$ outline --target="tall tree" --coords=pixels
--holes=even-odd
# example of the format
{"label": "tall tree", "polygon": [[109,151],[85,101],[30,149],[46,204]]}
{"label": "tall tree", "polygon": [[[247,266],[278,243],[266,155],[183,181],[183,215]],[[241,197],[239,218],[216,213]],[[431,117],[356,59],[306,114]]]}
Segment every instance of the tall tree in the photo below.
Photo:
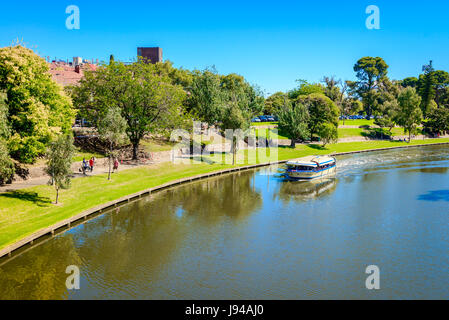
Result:
{"label": "tall tree", "polygon": [[299,140],[304,141],[310,137],[309,127],[308,129],[309,116],[307,108],[303,104],[298,104],[294,107],[287,100],[283,107],[281,107],[278,113],[279,121],[279,129],[288,136],[291,140],[291,147],[295,149],[296,143]]}
{"label": "tall tree", "polygon": [[11,179],[14,174],[14,165],[10,157],[9,152],[7,145],[7,140],[9,137],[10,132],[7,120],[8,116],[8,107],[6,103],[6,95],[0,92],[0,185],[7,181]]}
{"label": "tall tree", "polygon": [[264,99],[262,94],[258,88],[251,85],[241,76],[236,74],[231,74],[221,77],[221,85],[223,92],[225,101],[222,114],[221,125],[222,131],[233,130],[234,132],[231,143],[232,147],[231,151],[233,156],[233,165],[236,161],[236,155],[239,143],[243,138],[244,133],[250,128],[251,120],[254,116],[261,113],[264,107]]}
{"label": "tall tree", "polygon": [[398,99],[398,111],[395,117],[395,122],[400,126],[404,128],[404,132],[409,134],[409,143],[411,140],[411,135],[415,133],[418,126],[421,122],[423,117],[422,112],[420,108],[421,98],[416,92],[415,88],[408,87],[400,92]]}
{"label": "tall tree", "polygon": [[47,162],[45,172],[50,176],[49,185],[54,185],[56,192],[56,199],[55,203],[58,204],[59,198],[59,193],[61,189],[66,189],[70,188],[71,181],[71,177],[73,173],[71,169],[72,159],[75,153],[75,148],[73,144],[73,137],[70,135],[60,135],[55,141],[51,142],[47,152]]}
{"label": "tall tree", "polygon": [[379,57],[364,57],[357,61],[354,67],[358,81],[353,84],[353,91],[357,92],[364,105],[367,116],[371,118],[378,99],[378,85],[387,75],[389,67],[383,59]]}
{"label": "tall tree", "polygon": [[443,105],[444,101],[444,97],[447,92],[447,90],[449,87],[449,73],[445,71],[439,70],[438,70],[434,72],[435,84],[435,101],[439,108]]}
{"label": "tall tree", "polygon": [[78,87],[74,88],[72,93],[75,105],[80,109],[82,115],[97,123],[106,113],[109,108],[116,107],[120,109],[121,115],[127,122],[127,128],[126,132],[133,147],[133,159],[138,161],[138,153],[140,142],[147,134],[165,133],[182,126],[185,120],[183,104],[186,94],[181,86],[172,84],[172,80],[168,77],[159,73],[155,65],[140,60],[130,65],[117,62],[110,65],[101,67],[94,72],[86,72]]}
{"label": "tall tree", "polygon": [[49,67],[45,60],[31,50],[19,45],[9,47],[0,48],[0,90],[6,91],[9,110],[8,119],[11,131],[11,137],[8,143],[12,157],[25,163],[33,163],[39,155],[44,155],[47,145],[58,133],[69,133],[74,120],[75,112],[72,108],[72,102],[64,93],[61,87],[53,81],[49,72]]}
{"label": "tall tree", "polygon": [[222,90],[220,77],[215,69],[207,69],[203,71],[193,71],[193,80],[189,91],[190,93],[188,103],[190,109],[200,120],[209,124],[210,125],[214,125],[218,124],[222,117],[223,106],[225,98],[225,96]]}
{"label": "tall tree", "polygon": [[111,180],[111,176],[112,164],[114,158],[117,158],[118,154],[117,155],[116,149],[118,146],[126,141],[126,135],[127,123],[125,119],[121,116],[121,110],[117,107],[113,107],[108,109],[105,116],[99,120],[98,131],[100,138],[106,142],[108,146],[108,151],[107,156],[109,165],[108,180]]}
{"label": "tall tree", "polygon": [[417,91],[421,97],[421,109],[424,116],[425,117],[429,108],[431,107],[432,102],[435,98],[435,93],[436,95],[435,88],[436,82],[433,65],[433,61],[430,61],[428,65],[424,65],[422,69],[424,73],[419,77],[418,85],[418,89]]}
{"label": "tall tree", "polygon": [[309,120],[309,130],[312,138],[314,134],[319,134],[319,126],[324,123],[329,123],[338,128],[340,111],[333,101],[331,100],[323,94],[313,94],[306,96],[301,96],[296,100],[296,104],[302,104],[306,106],[310,117]]}

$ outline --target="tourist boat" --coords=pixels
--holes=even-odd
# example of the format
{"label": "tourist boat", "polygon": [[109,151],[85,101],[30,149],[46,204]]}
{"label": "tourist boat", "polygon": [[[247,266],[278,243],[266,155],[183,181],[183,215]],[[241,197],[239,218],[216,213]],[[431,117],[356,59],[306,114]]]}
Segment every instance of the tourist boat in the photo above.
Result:
{"label": "tourist boat", "polygon": [[336,166],[337,162],[335,158],[328,156],[310,156],[298,159],[287,162],[287,168],[285,174],[288,178],[298,180],[309,180],[313,179],[326,177],[332,175],[336,173]]}

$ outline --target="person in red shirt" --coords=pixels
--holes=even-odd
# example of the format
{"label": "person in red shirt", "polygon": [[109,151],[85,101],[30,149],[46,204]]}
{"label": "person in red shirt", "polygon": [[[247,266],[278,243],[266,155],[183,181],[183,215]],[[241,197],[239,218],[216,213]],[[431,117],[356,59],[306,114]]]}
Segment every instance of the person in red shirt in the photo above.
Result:
{"label": "person in red shirt", "polygon": [[93,172],[95,163],[94,157],[92,157],[89,161],[90,171]]}

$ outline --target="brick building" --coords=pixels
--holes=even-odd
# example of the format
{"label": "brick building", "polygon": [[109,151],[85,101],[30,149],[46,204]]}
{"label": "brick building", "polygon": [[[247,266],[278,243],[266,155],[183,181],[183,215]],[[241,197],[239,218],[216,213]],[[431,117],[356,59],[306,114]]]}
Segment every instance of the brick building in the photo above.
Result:
{"label": "brick building", "polygon": [[154,64],[159,62],[163,62],[163,53],[162,48],[158,47],[140,47],[137,49],[137,53],[138,57],[142,57],[146,61]]}

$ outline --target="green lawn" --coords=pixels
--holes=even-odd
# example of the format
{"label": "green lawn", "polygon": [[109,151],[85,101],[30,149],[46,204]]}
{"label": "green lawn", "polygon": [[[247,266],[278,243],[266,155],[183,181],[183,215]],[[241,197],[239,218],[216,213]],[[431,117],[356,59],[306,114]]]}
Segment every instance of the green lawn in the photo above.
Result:
{"label": "green lawn", "polygon": [[[368,135],[370,131],[369,129],[361,128],[338,128],[339,139],[340,138],[359,137]],[[404,129],[396,127],[392,129],[391,133],[393,137],[398,136],[404,136],[408,135],[404,133]],[[418,132],[417,133],[418,135],[422,134],[422,132],[421,128],[418,128]]]}
{"label": "green lawn", "polygon": [[252,121],[251,126],[255,127],[262,126],[277,126],[278,124],[278,122],[253,122]]}
{"label": "green lawn", "polygon": [[[277,129],[268,129],[258,128],[260,129],[255,129],[256,131],[256,136],[258,137],[265,138],[269,135],[271,139],[276,140],[288,140],[289,138],[285,136],[282,132]],[[278,130],[278,132],[277,133],[274,131]]]}
{"label": "green lawn", "polygon": [[[73,180],[71,189],[62,191],[60,197],[61,205],[52,205],[55,194],[53,188],[45,185],[14,192],[0,194],[0,248],[3,248],[41,229],[51,226],[57,222],[75,215],[96,206],[122,197],[137,192],[181,178],[221,170],[231,167],[231,165],[213,164],[195,162],[194,164],[187,164],[177,165],[170,163],[166,163],[148,167],[143,167],[124,171],[114,176],[112,181],[107,181],[106,174]],[[366,142],[342,143],[328,146],[324,148],[317,145],[300,145],[295,149],[287,147],[279,148],[279,160],[286,160],[316,154],[325,154],[383,148],[407,145],[406,143],[385,141],[368,141]],[[412,145],[426,144],[440,142],[449,142],[449,139],[428,139],[426,140],[412,141]],[[247,153],[243,149],[242,154]]]}
{"label": "green lawn", "polygon": [[340,120],[339,123],[340,126],[344,125],[351,126],[370,126],[374,125],[374,119],[368,120],[364,119],[362,120],[345,120],[343,125],[343,120]]}
{"label": "green lawn", "polygon": [[144,149],[144,151],[148,153],[159,152],[168,151],[172,150],[172,149],[175,144],[168,141],[165,141],[161,139],[143,139],[140,146]]}

